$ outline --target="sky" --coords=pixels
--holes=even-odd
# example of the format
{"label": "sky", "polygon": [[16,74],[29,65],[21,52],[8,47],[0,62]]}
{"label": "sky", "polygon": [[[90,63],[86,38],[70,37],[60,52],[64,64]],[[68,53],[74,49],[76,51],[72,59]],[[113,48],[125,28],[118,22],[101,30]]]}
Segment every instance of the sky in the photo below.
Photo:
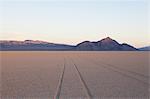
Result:
{"label": "sky", "polygon": [[39,40],[57,43],[69,44],[74,45],[83,41],[88,40],[93,41],[97,41],[108,36],[116,40],[120,43],[127,43],[136,47],[141,47],[145,46],[150,45],[150,33],[149,24],[150,20],[148,18],[149,14],[149,4],[148,0],[0,0],[0,40],[24,40],[28,39],[33,40]]}

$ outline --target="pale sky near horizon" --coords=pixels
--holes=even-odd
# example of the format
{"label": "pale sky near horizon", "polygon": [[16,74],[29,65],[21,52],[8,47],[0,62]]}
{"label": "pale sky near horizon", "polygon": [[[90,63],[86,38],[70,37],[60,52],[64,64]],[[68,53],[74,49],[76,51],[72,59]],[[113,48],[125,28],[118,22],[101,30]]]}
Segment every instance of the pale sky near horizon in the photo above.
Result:
{"label": "pale sky near horizon", "polygon": [[148,11],[149,4],[148,0],[0,0],[0,40],[27,40],[25,39],[40,40],[47,41],[55,43],[61,43],[74,45],[85,40],[95,41],[99,40],[108,36],[116,40],[120,43],[124,42],[137,47],[141,47],[145,46],[150,45],[149,23],[149,18],[148,20],[149,13],[149,9]]}

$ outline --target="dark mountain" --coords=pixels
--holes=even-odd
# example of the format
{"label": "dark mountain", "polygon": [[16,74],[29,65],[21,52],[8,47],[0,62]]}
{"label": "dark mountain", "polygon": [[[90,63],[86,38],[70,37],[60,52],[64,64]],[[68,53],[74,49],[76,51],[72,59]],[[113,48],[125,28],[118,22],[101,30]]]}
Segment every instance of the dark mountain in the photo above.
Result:
{"label": "dark mountain", "polygon": [[139,48],[139,50],[144,51],[150,51],[150,46],[146,46],[146,47]]}
{"label": "dark mountain", "polygon": [[85,41],[76,45],[76,46],[67,45],[63,44],[58,44],[52,43],[41,41],[36,40],[36,41],[31,40],[19,41],[0,41],[0,50],[9,50],[7,51],[16,50],[20,50],[27,51],[25,50],[36,51],[50,51],[48,50],[53,51],[133,51],[137,50],[137,49],[129,45],[124,43],[122,44],[120,44],[116,41],[108,37],[106,38],[105,38],[99,41],[95,42]]}
{"label": "dark mountain", "polygon": [[105,38],[99,41],[95,42],[85,41],[81,43],[80,43],[76,46],[76,50],[80,50],[85,51],[83,50],[96,51],[133,51],[138,50],[132,46],[129,45],[124,43],[123,44],[119,44],[118,42],[114,40],[109,37],[108,37],[106,38]]}

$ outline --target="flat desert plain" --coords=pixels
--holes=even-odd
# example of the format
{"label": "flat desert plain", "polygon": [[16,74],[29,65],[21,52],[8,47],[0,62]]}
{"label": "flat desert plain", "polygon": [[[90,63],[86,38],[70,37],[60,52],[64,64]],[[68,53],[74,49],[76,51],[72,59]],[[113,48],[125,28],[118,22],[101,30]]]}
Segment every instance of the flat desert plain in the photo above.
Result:
{"label": "flat desert plain", "polygon": [[130,52],[130,51],[115,52],[111,51],[99,51],[101,52],[93,51],[61,51],[0,51],[0,74],[1,78],[0,79],[1,99],[149,99],[149,91],[150,93],[149,85],[150,85],[149,81],[150,73],[149,75],[150,59],[150,52],[134,51]]}

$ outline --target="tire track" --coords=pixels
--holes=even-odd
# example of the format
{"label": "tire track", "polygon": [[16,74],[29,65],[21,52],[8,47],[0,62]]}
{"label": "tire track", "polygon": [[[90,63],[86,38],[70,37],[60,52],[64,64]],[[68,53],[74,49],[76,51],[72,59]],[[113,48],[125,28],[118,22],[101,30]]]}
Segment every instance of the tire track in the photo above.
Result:
{"label": "tire track", "polygon": [[74,65],[74,67],[79,78],[81,83],[82,84],[87,95],[88,99],[92,99],[92,97],[91,93],[89,89],[82,76],[77,66],[73,61],[72,58],[71,60]]}
{"label": "tire track", "polygon": [[150,76],[149,76],[142,74],[132,71],[121,68],[119,68],[119,67],[112,64],[107,63],[102,60],[97,60],[104,64],[119,70],[128,72],[134,74],[132,75],[137,75],[142,77],[149,78]]}
{"label": "tire track", "polygon": [[[148,82],[145,82],[135,77],[129,75],[120,71],[114,69],[106,66],[101,66],[104,68],[118,73],[122,75],[136,80],[145,84],[150,85]],[[101,65],[96,63],[95,63],[97,65]]]}
{"label": "tire track", "polygon": [[59,99],[62,86],[64,76],[65,70],[66,60],[64,58],[64,63],[62,72],[60,76],[59,80],[55,94],[53,99]]}
{"label": "tire track", "polygon": [[89,60],[90,61],[94,63],[94,64],[99,66],[99,65],[104,68],[118,73],[122,75],[136,80],[144,84],[149,85],[150,85],[149,83],[137,78],[138,77],[135,77],[132,75],[125,73],[127,71],[122,71],[117,69],[113,67],[111,67],[107,64],[104,64],[104,62],[100,62],[104,65],[100,65],[97,61],[94,61],[93,59],[89,59],[85,60],[87,59],[83,59],[86,61]]}

